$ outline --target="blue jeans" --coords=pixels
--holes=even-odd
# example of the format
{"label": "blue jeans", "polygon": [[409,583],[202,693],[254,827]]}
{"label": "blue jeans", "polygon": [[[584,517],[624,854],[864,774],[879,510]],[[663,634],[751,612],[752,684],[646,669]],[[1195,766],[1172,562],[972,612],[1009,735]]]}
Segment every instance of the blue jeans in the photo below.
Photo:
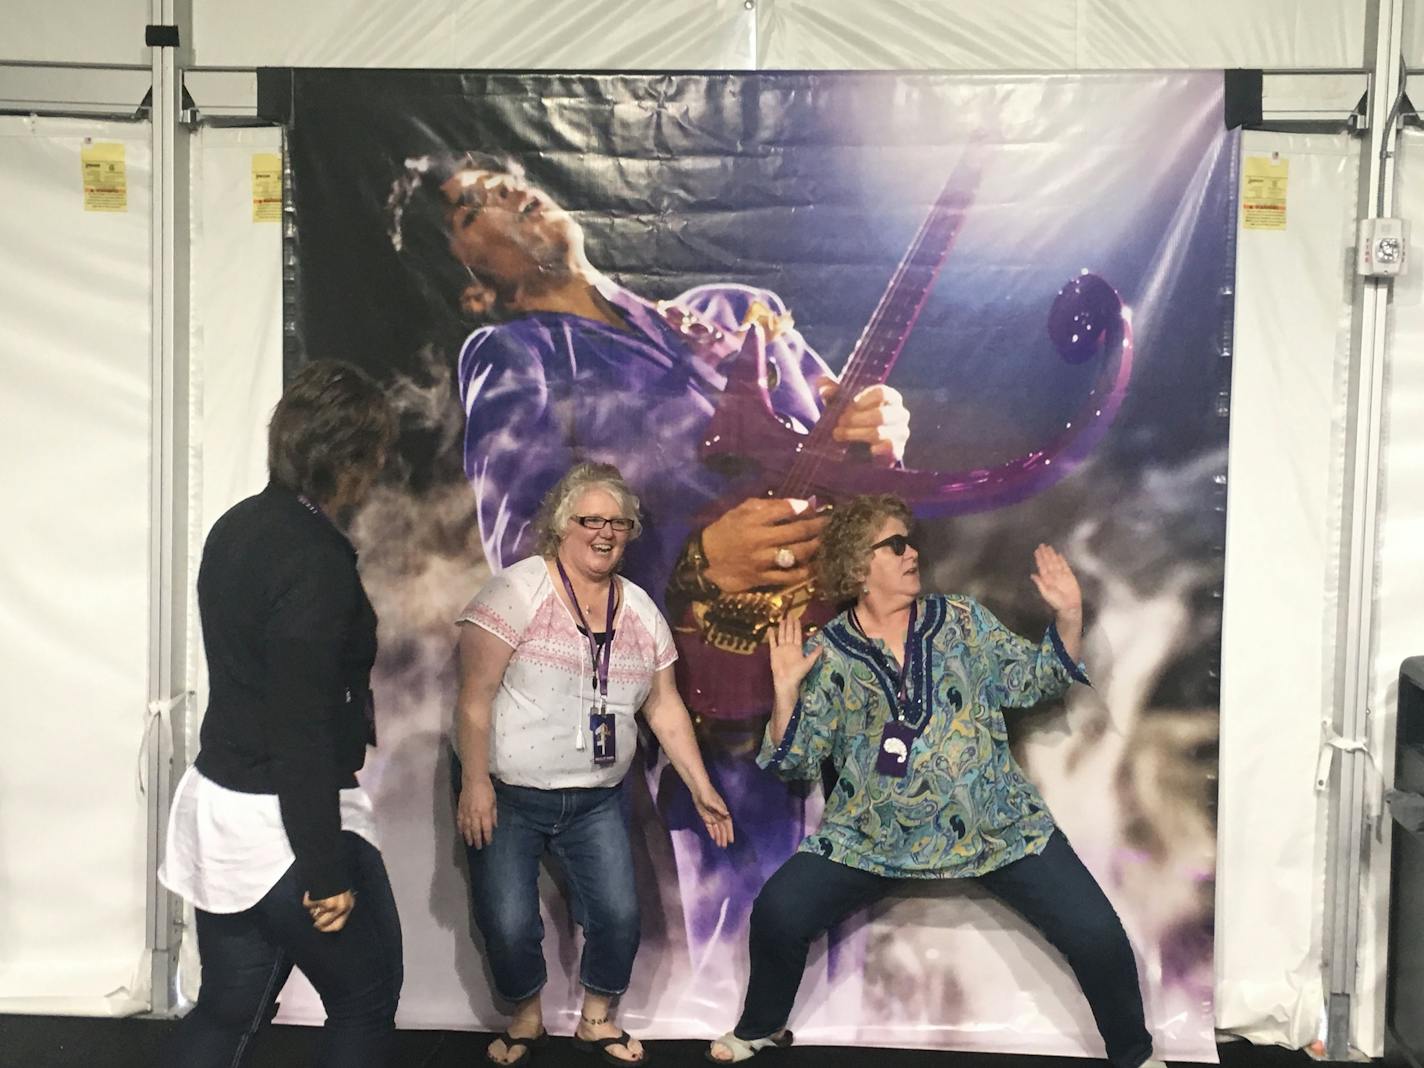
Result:
{"label": "blue jeans", "polygon": [[327,1016],[316,1063],[324,1068],[379,1068],[386,1065],[403,976],[401,934],[396,906],[380,851],[358,836],[345,831],[342,841],[351,851],[357,900],[342,931],[331,933],[318,932],[302,902],[303,890],[293,865],[255,906],[233,915],[195,911],[202,976],[198,998],[165,1050],[163,1064],[172,1068],[235,1068],[243,1064],[256,1033],[275,1013],[275,1000],[294,965],[301,969],[321,997]]}
{"label": "blue jeans", "polygon": [[[1137,1068],[1152,1055],[1152,1038],[1146,1027],[1134,955],[1121,923],[1107,898],[1060,830],[1054,832],[1044,850],[977,878],[978,882],[1035,927],[1067,960],[1091,1008],[1110,1061],[1117,1068]],[[798,852],[765,885],[752,910],[750,941],[751,973],[744,1009],[734,1034],[748,1040],[772,1035],[786,1025],[813,940],[833,924],[884,896],[898,881],[811,854]]]}
{"label": "blue jeans", "polygon": [[[521,1002],[540,991],[548,978],[541,944],[544,932],[538,890],[539,864],[547,851],[559,859],[568,880],[573,917],[585,933],[579,980],[586,990],[614,997],[627,989],[640,937],[640,915],[634,880],[633,863],[619,787],[545,790],[510,785],[494,780],[498,824],[490,842],[481,848],[467,847],[473,918],[483,940],[497,995],[508,1001]],[[457,758],[451,767],[458,798],[461,769]]]}

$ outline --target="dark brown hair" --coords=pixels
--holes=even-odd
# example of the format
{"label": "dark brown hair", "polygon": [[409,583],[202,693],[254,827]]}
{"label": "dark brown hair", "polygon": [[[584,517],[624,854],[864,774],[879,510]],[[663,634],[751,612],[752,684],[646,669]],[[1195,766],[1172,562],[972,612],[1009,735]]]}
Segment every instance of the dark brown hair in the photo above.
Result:
{"label": "dark brown hair", "polygon": [[267,442],[269,475],[273,482],[318,501],[328,500],[337,490],[342,477],[350,471],[378,467],[395,436],[396,424],[394,410],[379,385],[359,368],[338,361],[321,360],[307,364],[292,378],[272,414]]}

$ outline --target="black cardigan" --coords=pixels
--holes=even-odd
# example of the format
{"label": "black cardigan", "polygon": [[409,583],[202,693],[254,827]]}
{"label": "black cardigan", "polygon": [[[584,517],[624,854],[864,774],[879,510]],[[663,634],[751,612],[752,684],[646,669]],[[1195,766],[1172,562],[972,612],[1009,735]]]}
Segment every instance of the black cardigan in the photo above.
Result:
{"label": "black cardigan", "polygon": [[239,792],[276,794],[303,887],[315,900],[330,897],[352,887],[349,858],[341,840],[339,789],[357,784],[354,774],[364,763],[366,744],[375,742],[370,717],[369,678],[376,651],[376,617],[357,573],[355,549],[325,516],[310,510],[295,493],[270,483],[262,493],[238,503],[218,520],[205,543],[198,579],[198,601],[210,678],[210,699],[200,733],[199,772],[220,785]]}

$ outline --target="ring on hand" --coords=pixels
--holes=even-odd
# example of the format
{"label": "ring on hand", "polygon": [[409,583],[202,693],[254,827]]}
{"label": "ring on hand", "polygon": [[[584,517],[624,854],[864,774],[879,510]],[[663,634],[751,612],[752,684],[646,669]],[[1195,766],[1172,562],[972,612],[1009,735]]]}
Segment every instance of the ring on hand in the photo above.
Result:
{"label": "ring on hand", "polygon": [[774,560],[777,567],[783,569],[790,569],[796,566],[797,561],[794,553],[789,547],[782,547],[777,550]]}

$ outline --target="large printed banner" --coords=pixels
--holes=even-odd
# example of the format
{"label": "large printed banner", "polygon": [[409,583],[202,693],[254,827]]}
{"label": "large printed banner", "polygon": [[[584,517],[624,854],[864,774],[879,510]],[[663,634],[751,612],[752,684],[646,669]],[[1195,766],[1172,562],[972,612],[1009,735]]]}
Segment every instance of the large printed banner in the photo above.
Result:
{"label": "large printed banner", "polygon": [[[615,462],[642,499],[646,532],[627,551],[625,574],[654,595],[680,640],[679,677],[710,771],[735,816],[736,844],[723,854],[707,841],[681,783],[647,740],[625,784],[646,930],[620,1020],[645,1037],[716,1035],[734,1024],[746,982],[748,913],[758,888],[818,821],[823,793],[788,788],[753,764],[771,693],[761,639],[769,622],[804,599],[802,567],[776,568],[758,498],[836,501],[864,492],[900,493],[917,513],[929,589],[974,594],[1018,632],[1038,636],[1049,619],[1028,578],[1037,542],[1059,545],[1082,578],[1089,612],[1085,657],[1095,685],[1011,719],[1015,754],[1118,909],[1135,947],[1159,1055],[1210,1060],[1217,713],[1237,140],[1223,128],[1220,74],[965,78],[925,74],[611,75],[273,70],[260,77],[264,113],[287,124],[294,216],[289,359],[348,358],[385,380],[404,413],[397,457],[356,527],[364,576],[381,618],[377,689],[381,742],[362,777],[374,796],[407,941],[402,1025],[497,1029],[502,1022],[470,924],[462,848],[453,825],[448,734],[456,695],[454,616],[489,574],[532,552],[530,519],[544,491],[575,460]],[[1102,1055],[1089,1011],[1064,962],[1019,919],[970,883],[917,883],[839,927],[816,949],[791,1022],[802,1042]],[[882,385],[897,392],[911,423],[898,464],[832,438],[836,382],[845,396]],[[567,1032],[577,1010],[577,933],[558,871],[543,881],[550,1026]],[[576,311],[546,307],[545,264],[574,257],[586,272]],[[288,991],[287,1019],[320,1018],[310,993]]]}

